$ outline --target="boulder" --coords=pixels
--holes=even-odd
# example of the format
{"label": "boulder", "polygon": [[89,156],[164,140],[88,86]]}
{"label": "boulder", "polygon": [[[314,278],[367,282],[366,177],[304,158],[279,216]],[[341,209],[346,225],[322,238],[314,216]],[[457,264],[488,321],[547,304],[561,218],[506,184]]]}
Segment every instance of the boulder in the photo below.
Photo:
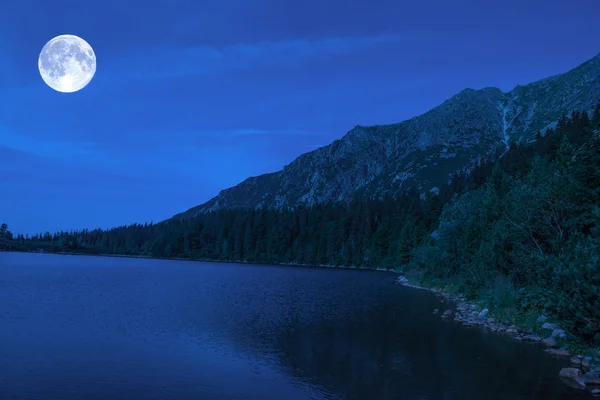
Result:
{"label": "boulder", "polygon": [[442,318],[448,318],[452,316],[452,312],[451,310],[447,310],[442,314]]}
{"label": "boulder", "polygon": [[546,323],[547,318],[543,315],[539,315],[541,316],[537,318],[536,322],[538,323],[542,323],[542,325],[545,321]]}
{"label": "boulder", "polygon": [[570,360],[571,364],[576,365],[581,365],[582,359],[578,356],[572,356]]}
{"label": "boulder", "polygon": [[479,313],[477,317],[481,320],[486,318],[489,312],[490,311],[486,308],[479,312]]}
{"label": "boulder", "polygon": [[571,386],[583,389],[586,384],[584,380],[580,370],[576,368],[569,367],[567,368],[562,368],[559,373],[559,377],[566,381],[564,382]]}
{"label": "boulder", "polygon": [[407,284],[408,282],[407,278],[403,276],[399,276],[397,279],[397,283],[402,284]]}
{"label": "boulder", "polygon": [[438,309],[434,309],[433,312],[433,314],[438,314],[439,312],[439,310]]}
{"label": "boulder", "polygon": [[589,369],[591,360],[591,357],[584,357],[581,363],[583,368],[588,369]]}
{"label": "boulder", "polygon": [[543,339],[539,336],[535,334],[530,334],[522,337],[522,340],[526,342],[538,342],[542,340]]}
{"label": "boulder", "polygon": [[582,375],[582,377],[586,384],[595,385],[600,385],[600,376],[598,373],[592,372],[588,372]]}
{"label": "boulder", "polygon": [[558,346],[557,345],[555,338],[551,337],[545,338],[547,339],[542,340],[542,344],[543,344],[548,347],[552,347],[551,348]]}
{"label": "boulder", "polygon": [[544,350],[547,352],[553,355],[557,356],[566,357],[570,356],[570,354],[567,349],[561,348],[559,349],[550,349]]}
{"label": "boulder", "polygon": [[559,377],[569,379],[577,379],[581,377],[582,376],[581,372],[578,368],[568,367],[566,368],[562,368],[559,373]]}
{"label": "boulder", "polygon": [[551,335],[551,337],[555,337],[562,338],[566,337],[564,330],[560,329],[554,329]]}
{"label": "boulder", "polygon": [[514,325],[510,325],[505,331],[506,333],[511,334],[516,334],[518,332],[518,328]]}
{"label": "boulder", "polygon": [[558,325],[554,323],[549,323],[547,322],[543,324],[541,328],[544,329],[550,330],[554,330],[558,328]]}

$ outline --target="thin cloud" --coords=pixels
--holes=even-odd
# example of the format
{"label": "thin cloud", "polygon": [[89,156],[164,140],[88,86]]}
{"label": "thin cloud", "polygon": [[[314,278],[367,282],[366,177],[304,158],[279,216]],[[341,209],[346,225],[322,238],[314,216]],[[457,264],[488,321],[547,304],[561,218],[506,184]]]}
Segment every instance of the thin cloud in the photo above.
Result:
{"label": "thin cloud", "polygon": [[[194,141],[206,139],[207,140],[213,139],[217,141],[242,137],[271,135],[278,136],[301,136],[322,135],[323,132],[302,130],[280,129],[238,128],[236,129],[209,129],[187,130],[144,130],[142,131],[133,129],[120,131],[118,143],[112,138],[94,144],[94,148],[106,148],[106,146],[118,145],[119,148],[128,148],[129,146],[137,148],[144,148],[149,145],[151,148],[168,147],[172,146],[176,147],[188,145],[190,140]],[[0,143],[2,141],[0,133]]]}
{"label": "thin cloud", "polygon": [[[333,37],[314,39],[301,39],[282,41],[265,41],[253,43],[243,43],[221,47],[199,46],[183,48],[175,48],[161,45],[143,49],[143,54],[125,54],[106,68],[118,68],[121,72],[128,71],[130,76],[142,79],[152,79],[226,72],[234,70],[285,68],[295,67],[307,62],[318,60],[325,60],[335,57],[358,52],[377,46],[395,44],[421,39],[423,35],[409,34],[385,34],[387,35],[367,36]],[[130,60],[144,60],[134,62]]]}
{"label": "thin cloud", "polygon": [[296,130],[280,130],[250,129],[236,129],[232,130],[220,131],[219,135],[245,136],[266,135],[319,135],[319,132]]}
{"label": "thin cloud", "polygon": [[54,184],[72,188],[83,187],[99,187],[126,188],[141,184],[151,184],[151,180],[143,176],[135,176],[126,172],[107,169],[95,163],[89,164],[82,162],[75,162],[69,159],[65,159],[64,154],[60,154],[55,157],[48,157],[47,154],[41,155],[16,149],[0,144],[0,181],[17,185],[29,186],[33,184],[42,184],[46,186]]}
{"label": "thin cloud", "polygon": [[38,138],[34,138],[27,136],[15,134],[10,130],[0,126],[0,145],[18,151],[31,154],[38,156],[65,159],[85,159],[98,153],[95,143],[64,141],[41,140]]}

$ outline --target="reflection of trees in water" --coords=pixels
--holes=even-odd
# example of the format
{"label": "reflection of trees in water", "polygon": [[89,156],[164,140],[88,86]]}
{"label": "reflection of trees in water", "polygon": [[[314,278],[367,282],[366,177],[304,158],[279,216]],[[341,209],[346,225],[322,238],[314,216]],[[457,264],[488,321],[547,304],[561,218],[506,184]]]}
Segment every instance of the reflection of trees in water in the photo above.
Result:
{"label": "reflection of trees in water", "polygon": [[[427,349],[418,349],[423,342],[416,340],[416,349],[407,338],[399,337],[400,328],[399,321],[394,321],[389,309],[382,308],[378,310],[368,310],[355,313],[350,320],[332,321],[323,321],[317,325],[311,324],[281,335],[278,341],[278,347],[284,351],[280,358],[282,363],[292,374],[306,379],[352,398],[363,399],[378,399],[393,398],[415,392],[414,387],[411,383],[415,375],[420,372],[419,357]],[[426,387],[428,394],[433,394],[432,387]],[[431,375],[429,368],[426,374]]]}
{"label": "reflection of trees in water", "polygon": [[[281,365],[291,376],[353,399],[377,400],[382,399],[525,399],[529,398],[562,399],[571,391],[556,378],[560,365],[538,349],[477,328],[465,328],[432,314],[433,308],[442,308],[434,295],[382,283],[381,278],[362,274],[334,274],[330,281],[326,272],[318,271],[319,280],[295,280],[288,275],[289,282],[270,282],[271,276],[248,277],[243,288],[235,287],[235,298],[224,297],[229,290],[216,291],[207,296],[207,312],[216,314],[203,316],[221,325],[213,327],[216,334],[229,339],[241,352],[260,360],[268,359]],[[569,400],[578,398],[571,393]]]}
{"label": "reflection of trees in water", "polygon": [[281,364],[293,374],[353,399],[372,399],[425,398],[429,399],[534,398],[557,399],[564,398],[570,391],[555,378],[560,366],[538,349],[474,329],[467,329],[431,316],[428,301],[413,293],[411,307],[402,311],[403,317],[399,318],[397,309],[391,306],[357,312],[348,320],[326,320],[303,326],[281,333],[277,341]]}

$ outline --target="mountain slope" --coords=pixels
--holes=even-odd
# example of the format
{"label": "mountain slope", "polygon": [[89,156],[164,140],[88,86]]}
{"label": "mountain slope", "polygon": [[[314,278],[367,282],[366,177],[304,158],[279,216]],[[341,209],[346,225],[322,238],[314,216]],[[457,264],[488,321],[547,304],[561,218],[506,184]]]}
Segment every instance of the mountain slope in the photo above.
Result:
{"label": "mountain slope", "polygon": [[249,178],[238,185],[222,191],[213,199],[175,217],[188,217],[222,208],[237,208],[282,207],[350,199],[358,191],[371,195],[394,193],[414,185],[422,191],[430,190],[447,181],[451,174],[467,166],[479,158],[495,151],[507,149],[510,143],[530,140],[538,130],[543,131],[554,124],[564,112],[591,110],[600,99],[600,54],[570,71],[523,86],[518,86],[506,94],[496,87],[478,90],[466,89],[433,109],[417,117],[397,124],[366,127],[356,126],[342,138],[326,146],[300,156],[278,172]]}

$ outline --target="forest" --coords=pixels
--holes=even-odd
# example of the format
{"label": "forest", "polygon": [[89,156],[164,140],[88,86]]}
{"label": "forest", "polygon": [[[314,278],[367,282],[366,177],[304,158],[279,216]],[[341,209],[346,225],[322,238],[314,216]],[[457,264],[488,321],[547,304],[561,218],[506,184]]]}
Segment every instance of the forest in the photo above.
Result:
{"label": "forest", "polygon": [[387,198],[356,198],[344,203],[302,206],[291,209],[246,209],[220,210],[188,219],[171,219],[159,223],[137,224],[110,229],[47,233],[28,236],[10,234],[5,224],[0,232],[0,246],[14,250],[124,255],[260,263],[322,265],[399,270],[422,283],[455,290],[473,298],[485,298],[490,307],[508,320],[531,314],[547,313],[564,322],[565,327],[587,343],[600,346],[600,103],[592,115],[575,111],[560,118],[556,126],[538,134],[528,142],[512,143],[506,151],[481,159],[467,171],[456,175],[436,194],[419,194],[414,188]]}

